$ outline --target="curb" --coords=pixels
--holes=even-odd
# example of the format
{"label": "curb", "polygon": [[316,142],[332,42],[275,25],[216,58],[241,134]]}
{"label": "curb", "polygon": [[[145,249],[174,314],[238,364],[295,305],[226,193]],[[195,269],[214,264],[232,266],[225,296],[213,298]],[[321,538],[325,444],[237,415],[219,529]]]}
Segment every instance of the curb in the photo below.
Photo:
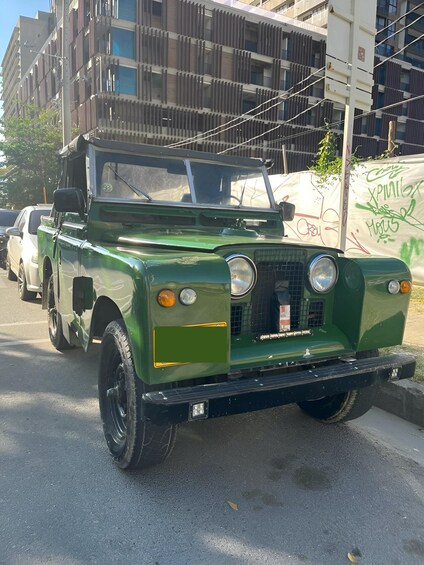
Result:
{"label": "curb", "polygon": [[374,403],[375,406],[402,418],[420,427],[424,427],[424,384],[414,382],[407,380],[391,383],[386,383],[381,386],[378,395],[378,397]]}

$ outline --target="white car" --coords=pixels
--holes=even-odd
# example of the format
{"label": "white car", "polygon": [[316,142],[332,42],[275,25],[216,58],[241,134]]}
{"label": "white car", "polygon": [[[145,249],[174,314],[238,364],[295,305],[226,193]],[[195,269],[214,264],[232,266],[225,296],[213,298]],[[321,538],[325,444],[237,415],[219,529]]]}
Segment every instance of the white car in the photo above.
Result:
{"label": "white car", "polygon": [[51,209],[51,205],[26,206],[20,213],[15,222],[13,227],[7,228],[6,233],[9,237],[7,245],[7,253],[6,264],[7,276],[9,280],[18,280],[18,288],[20,299],[26,301],[36,299],[37,293],[41,292],[41,285],[38,270],[38,258],[37,229],[40,224],[41,216],[50,215]]}

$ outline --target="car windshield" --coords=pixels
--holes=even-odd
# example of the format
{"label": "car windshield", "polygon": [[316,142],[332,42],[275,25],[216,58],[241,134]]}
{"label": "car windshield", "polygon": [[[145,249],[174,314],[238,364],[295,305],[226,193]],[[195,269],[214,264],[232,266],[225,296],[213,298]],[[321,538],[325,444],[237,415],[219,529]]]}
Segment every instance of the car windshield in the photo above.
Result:
{"label": "car windshield", "polygon": [[37,210],[33,210],[30,214],[28,228],[28,232],[32,235],[36,235],[37,233],[37,229],[39,226],[41,222],[41,216],[45,216],[50,214],[50,209],[39,209]]}
{"label": "car windshield", "polygon": [[[97,197],[152,202],[183,203],[187,204],[194,203],[216,206],[237,207],[271,208],[262,169],[258,167],[243,167],[211,162],[205,162],[176,159],[106,153],[99,153],[97,157]],[[188,180],[192,177],[192,183]]]}
{"label": "car windshield", "polygon": [[8,227],[12,227],[20,211],[8,210],[1,210],[0,213],[0,226]]}

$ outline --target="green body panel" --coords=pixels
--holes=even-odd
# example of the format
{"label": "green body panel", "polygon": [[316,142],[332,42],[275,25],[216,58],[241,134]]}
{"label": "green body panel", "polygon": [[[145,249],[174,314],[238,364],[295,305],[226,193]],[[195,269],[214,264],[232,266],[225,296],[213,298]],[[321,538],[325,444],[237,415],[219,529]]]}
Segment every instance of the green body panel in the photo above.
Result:
{"label": "green body panel", "polygon": [[[324,325],[313,330],[312,334],[263,342],[246,335],[228,337],[227,363],[195,363],[155,367],[153,357],[153,332],[156,327],[222,323],[231,324],[230,275],[224,256],[234,252],[241,253],[253,259],[254,251],[265,245],[276,249],[293,248],[293,244],[277,238],[257,238],[209,233],[201,235],[160,233],[154,238],[149,232],[144,238],[140,230],[135,233],[122,227],[116,238],[127,243],[122,245],[96,244],[78,239],[75,235],[83,233],[77,221],[72,229],[69,220],[59,243],[62,252],[60,312],[77,334],[84,349],[88,348],[92,332],[91,325],[96,301],[107,298],[115,304],[121,313],[129,333],[137,372],[144,381],[150,384],[165,383],[227,373],[231,371],[271,366],[293,362],[336,357],[363,350],[401,343],[408,305],[409,295],[390,295],[387,291],[387,282],[391,279],[409,279],[410,273],[400,260],[383,258],[346,259],[338,256],[334,250],[329,251],[337,260],[340,267],[339,280],[334,290],[324,296],[326,317]],[[94,305],[79,315],[71,309],[72,279],[62,271],[66,270],[74,276],[93,278]],[[171,308],[164,308],[157,303],[157,293],[164,288],[178,291],[185,286],[195,288],[198,297],[195,304],[188,307],[178,302]],[[46,225],[40,229],[40,242],[44,255],[50,255],[53,244],[51,240],[52,230]],[[323,250],[308,246],[306,253],[307,262]],[[304,294],[312,299],[318,297],[306,286]],[[73,246],[75,259],[73,264],[70,259]],[[187,246],[190,241],[195,243],[188,251]],[[127,244],[130,234],[132,245]]]}
{"label": "green body panel", "polygon": [[410,294],[400,294],[392,295],[388,293],[387,287],[389,280],[411,280],[411,274],[405,263],[398,259],[377,257],[367,257],[365,258],[339,259],[340,271],[340,278],[337,285],[334,316],[335,322],[349,338],[354,349],[360,351],[390,346],[402,343],[403,336],[409,302]]}

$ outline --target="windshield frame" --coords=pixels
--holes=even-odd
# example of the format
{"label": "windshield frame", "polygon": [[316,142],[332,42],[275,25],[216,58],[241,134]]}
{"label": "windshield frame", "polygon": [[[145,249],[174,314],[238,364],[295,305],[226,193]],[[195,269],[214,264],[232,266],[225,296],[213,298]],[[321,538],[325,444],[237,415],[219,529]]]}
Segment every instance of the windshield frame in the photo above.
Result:
{"label": "windshield frame", "polygon": [[104,158],[116,156],[118,164],[120,155],[127,155],[122,151],[96,147],[90,156],[94,161],[94,166],[90,167],[90,178],[91,192],[93,199],[99,202],[118,202],[128,204],[144,204],[150,206],[170,206],[175,207],[219,210],[269,212],[277,209],[266,167],[258,160],[252,163],[233,163],[236,169],[244,169],[258,174],[258,177],[262,176],[266,195],[268,199],[268,206],[259,206],[233,205],[226,203],[200,203],[196,194],[195,184],[191,164],[198,163],[229,167],[233,166],[227,159],[223,162],[219,160],[173,155],[164,153],[163,150],[156,155],[146,155],[142,153],[132,153],[132,157],[150,157],[158,159],[174,160],[184,164],[192,202],[169,200],[157,200],[151,195],[152,200],[144,199],[142,196],[138,199],[100,195],[101,175],[100,166],[104,167],[107,162]]}

